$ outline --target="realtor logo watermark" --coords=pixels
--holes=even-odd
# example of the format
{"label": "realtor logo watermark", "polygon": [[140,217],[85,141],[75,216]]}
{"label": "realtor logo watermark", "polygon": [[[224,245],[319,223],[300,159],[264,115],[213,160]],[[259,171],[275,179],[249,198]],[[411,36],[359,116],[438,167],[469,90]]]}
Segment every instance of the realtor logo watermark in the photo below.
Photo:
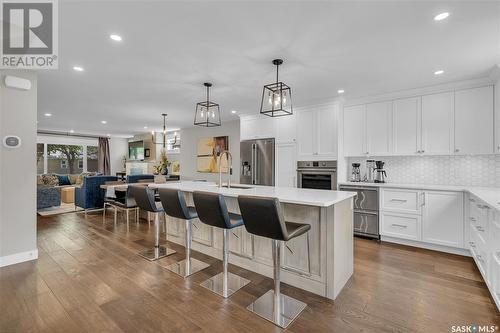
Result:
{"label": "realtor logo watermark", "polygon": [[0,67],[14,69],[57,69],[58,65],[58,25],[57,0],[0,0],[0,17],[2,18],[1,31],[1,47],[0,51],[1,61]]}

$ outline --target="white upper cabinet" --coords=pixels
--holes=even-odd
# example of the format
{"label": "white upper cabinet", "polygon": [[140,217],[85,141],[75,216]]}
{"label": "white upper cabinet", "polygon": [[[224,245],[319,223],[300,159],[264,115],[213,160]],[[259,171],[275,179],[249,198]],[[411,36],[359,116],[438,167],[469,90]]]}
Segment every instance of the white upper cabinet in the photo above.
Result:
{"label": "white upper cabinet", "polygon": [[289,143],[296,142],[297,134],[297,116],[295,112],[291,115],[279,117],[274,119],[276,128],[276,143]]}
{"label": "white upper cabinet", "polygon": [[317,154],[321,156],[325,156],[336,157],[337,153],[338,136],[336,112],[330,108],[319,109],[316,113],[317,121],[317,136],[318,140],[317,145]]}
{"label": "white upper cabinet", "polygon": [[455,153],[460,154],[490,154],[494,152],[494,145],[493,133],[494,129],[493,90],[493,86],[489,86],[472,89],[460,90],[455,92]]}
{"label": "white upper cabinet", "polygon": [[[494,101],[496,101],[494,105],[495,111],[494,109],[495,129],[494,135],[495,139],[495,152],[500,155],[500,81],[498,81],[496,85],[494,87]],[[500,275],[499,277],[499,284],[500,282]],[[499,289],[500,291],[500,287],[499,285]]]}
{"label": "white upper cabinet", "polygon": [[298,152],[299,160],[304,157],[311,156],[315,153],[315,116],[314,112],[308,111],[301,111],[297,113],[297,122]]}
{"label": "white upper cabinet", "polygon": [[454,92],[446,92],[437,94],[427,95],[422,97],[422,114],[421,119],[422,125],[422,138],[421,153],[439,155],[437,154],[448,155],[453,153],[453,137],[454,139],[453,126]]}
{"label": "white upper cabinet", "polygon": [[298,152],[298,160],[333,159],[337,158],[337,150],[338,136],[336,111],[334,106],[321,106],[308,110],[302,110],[297,113],[297,130]]}
{"label": "white upper cabinet", "polygon": [[240,118],[240,140],[256,139],[263,138],[275,138],[275,123],[276,119],[268,116],[260,115],[254,116],[246,116]]}
{"label": "white upper cabinet", "polygon": [[463,192],[458,192],[424,191],[423,207],[422,240],[426,242],[453,247],[464,247],[464,237],[463,202]]}
{"label": "white upper cabinet", "polygon": [[366,105],[357,105],[355,106],[345,107],[343,114],[343,136],[344,156],[361,156],[367,153],[365,142],[366,136]]}
{"label": "white upper cabinet", "polygon": [[389,155],[392,151],[392,102],[381,102],[379,103],[372,103],[366,105],[366,144],[368,154],[373,155]]}
{"label": "white upper cabinet", "polygon": [[418,153],[420,150],[421,136],[421,97],[413,97],[415,98],[410,98],[395,100],[393,103],[393,153],[396,155],[412,155]]}

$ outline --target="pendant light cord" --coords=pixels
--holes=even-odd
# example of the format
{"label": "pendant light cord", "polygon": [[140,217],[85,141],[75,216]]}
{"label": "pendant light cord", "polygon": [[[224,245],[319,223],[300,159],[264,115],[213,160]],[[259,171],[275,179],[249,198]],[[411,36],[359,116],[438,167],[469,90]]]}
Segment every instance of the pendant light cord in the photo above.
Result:
{"label": "pendant light cord", "polygon": [[208,113],[209,101],[209,88],[211,87],[207,86],[207,111]]}
{"label": "pendant light cord", "polygon": [[279,81],[278,77],[279,78],[278,74],[279,70],[279,64],[276,64],[276,83],[278,83]]}

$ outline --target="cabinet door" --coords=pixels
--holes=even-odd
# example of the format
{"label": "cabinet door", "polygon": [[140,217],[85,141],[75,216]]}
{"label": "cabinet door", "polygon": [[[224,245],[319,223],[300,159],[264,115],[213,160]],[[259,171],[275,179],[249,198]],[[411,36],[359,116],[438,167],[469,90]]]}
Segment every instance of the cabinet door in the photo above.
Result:
{"label": "cabinet door", "polygon": [[393,150],[395,155],[410,155],[415,154],[420,151],[421,135],[421,98],[419,97],[396,100],[394,101],[393,118]]}
{"label": "cabinet door", "polygon": [[424,192],[422,240],[426,242],[442,245],[456,247],[463,247],[464,239],[463,230],[464,232],[463,209],[463,192],[458,192],[426,191]]}
{"label": "cabinet door", "polygon": [[314,132],[315,124],[315,113],[311,111],[300,111],[297,115],[297,122],[298,144],[298,153],[299,159],[306,159],[311,157],[316,152],[315,149],[316,133]]}
{"label": "cabinet door", "polygon": [[253,116],[249,117],[245,117],[240,119],[240,140],[254,139],[263,138],[268,138],[275,137],[275,119],[267,116]]}
{"label": "cabinet door", "polygon": [[380,231],[381,235],[399,238],[414,240],[420,240],[421,220],[421,216],[417,215],[409,214],[394,213],[390,212],[383,212],[380,214],[381,220],[381,229]]}
{"label": "cabinet door", "polygon": [[343,138],[344,156],[362,156],[366,154],[365,139],[365,105],[358,105],[344,108],[343,117]]}
{"label": "cabinet door", "polygon": [[337,119],[335,109],[332,107],[317,110],[316,113],[317,139],[317,147],[316,152],[320,157],[337,158]]}
{"label": "cabinet door", "polygon": [[212,227],[205,224],[196,219],[192,221],[192,240],[193,242],[197,242],[205,245],[212,246],[213,242],[213,235],[212,233],[213,229]]}
{"label": "cabinet door", "polygon": [[500,82],[497,82],[494,87],[494,107],[495,130],[494,134],[495,140],[495,152],[500,155]]}
{"label": "cabinet door", "polygon": [[455,91],[455,153],[464,154],[490,154],[494,153],[493,143],[494,145],[493,131],[494,129],[493,90],[492,86]]}
{"label": "cabinet door", "polygon": [[287,143],[296,142],[297,134],[297,117],[295,112],[294,114],[287,116],[280,117],[275,120],[276,132],[276,143]]}
{"label": "cabinet door", "polygon": [[296,144],[276,144],[276,186],[283,187],[296,187],[296,177],[297,173],[296,170],[297,166],[296,151]]}
{"label": "cabinet door", "polygon": [[428,95],[422,97],[422,152],[425,154],[443,154],[448,155],[453,152],[453,113],[454,105],[453,92],[447,92],[438,94]]}
{"label": "cabinet door", "polygon": [[366,104],[366,145],[368,154],[375,155],[387,155],[391,153],[392,137],[392,102],[382,102],[378,103]]}

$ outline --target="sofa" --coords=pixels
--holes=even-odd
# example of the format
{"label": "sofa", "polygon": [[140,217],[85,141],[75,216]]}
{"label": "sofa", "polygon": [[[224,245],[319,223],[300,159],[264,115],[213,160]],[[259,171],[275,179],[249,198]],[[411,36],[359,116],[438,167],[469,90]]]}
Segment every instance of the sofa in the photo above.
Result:
{"label": "sofa", "polygon": [[99,187],[109,181],[117,181],[118,177],[115,176],[97,175],[95,176],[87,176],[83,178],[83,182],[81,186],[75,188],[75,206],[82,208],[86,211],[90,209],[98,209],[103,208],[104,204],[104,190]]}
{"label": "sofa", "polygon": [[59,206],[61,203],[61,187],[55,186],[37,186],[37,210],[38,210],[55,206]]}
{"label": "sofa", "polygon": [[141,180],[149,180],[153,181],[154,179],[154,175],[150,174],[138,174],[134,175],[127,175],[126,179],[126,183],[136,183],[140,181]]}

